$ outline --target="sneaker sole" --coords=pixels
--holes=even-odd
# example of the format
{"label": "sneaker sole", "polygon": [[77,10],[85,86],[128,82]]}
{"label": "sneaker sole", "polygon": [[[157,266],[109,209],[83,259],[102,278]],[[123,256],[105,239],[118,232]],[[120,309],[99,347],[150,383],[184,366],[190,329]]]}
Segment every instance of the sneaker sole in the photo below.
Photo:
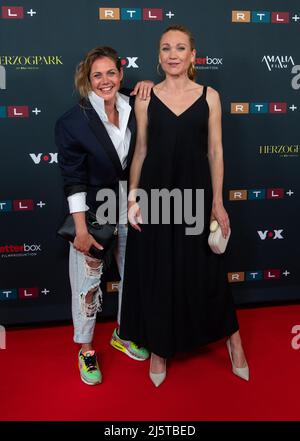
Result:
{"label": "sneaker sole", "polygon": [[145,358],[139,358],[134,355],[130,352],[122,345],[114,340],[110,340],[112,341],[110,343],[112,347],[124,353],[129,357],[137,361],[144,361],[149,357]]}
{"label": "sneaker sole", "polygon": [[[83,382],[88,385],[96,385],[101,383],[102,381],[102,376],[100,380],[93,382],[89,381],[86,379],[80,374],[80,377]],[[80,373],[81,371],[81,366],[79,361],[78,366]]]}
{"label": "sneaker sole", "polygon": [[80,376],[81,380],[86,384],[88,385],[92,385],[92,386],[94,385],[101,384],[102,380],[100,380],[96,382],[88,382],[84,377]]}

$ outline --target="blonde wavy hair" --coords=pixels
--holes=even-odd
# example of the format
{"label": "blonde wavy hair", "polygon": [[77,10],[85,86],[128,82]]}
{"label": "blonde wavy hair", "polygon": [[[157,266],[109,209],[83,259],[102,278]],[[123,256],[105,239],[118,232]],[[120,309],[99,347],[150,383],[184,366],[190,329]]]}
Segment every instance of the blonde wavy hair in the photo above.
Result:
{"label": "blonde wavy hair", "polygon": [[[165,34],[170,31],[179,31],[187,35],[189,39],[191,50],[191,51],[195,49],[195,41],[193,36],[190,30],[184,26],[182,25],[172,25],[164,30],[160,38],[160,43],[163,36]],[[191,63],[188,69],[188,76],[190,80],[195,81],[196,81],[196,71],[195,64],[191,62]]]}

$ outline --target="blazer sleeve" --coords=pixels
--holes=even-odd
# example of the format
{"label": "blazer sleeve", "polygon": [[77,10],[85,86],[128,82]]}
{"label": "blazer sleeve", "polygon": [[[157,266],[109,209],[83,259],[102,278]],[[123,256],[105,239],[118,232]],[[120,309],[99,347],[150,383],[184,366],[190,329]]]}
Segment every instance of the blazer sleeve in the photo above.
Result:
{"label": "blazer sleeve", "polygon": [[130,93],[134,90],[133,89],[122,87],[119,91],[120,93],[129,97],[130,97]]}
{"label": "blazer sleeve", "polygon": [[64,184],[64,190],[67,197],[78,192],[86,192],[87,190],[88,178],[86,162],[87,158],[87,154],[80,142],[75,139],[67,128],[66,122],[61,119],[57,121],[55,128],[55,139],[58,150],[58,163],[60,167]]}

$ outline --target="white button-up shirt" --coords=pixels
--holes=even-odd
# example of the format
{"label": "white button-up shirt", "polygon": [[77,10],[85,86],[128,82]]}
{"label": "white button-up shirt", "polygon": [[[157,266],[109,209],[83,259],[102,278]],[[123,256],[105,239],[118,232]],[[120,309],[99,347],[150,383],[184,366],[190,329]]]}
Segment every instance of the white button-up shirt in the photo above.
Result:
{"label": "white button-up shirt", "polygon": [[[129,97],[119,93],[116,96],[116,105],[119,115],[119,128],[110,122],[105,111],[104,99],[100,97],[93,91],[89,93],[89,99],[93,107],[97,113],[105,127],[109,135],[119,157],[123,169],[125,169],[127,164],[127,159],[131,138],[131,134],[128,126],[128,122],[131,110],[131,106],[129,104]],[[89,208],[86,204],[86,192],[79,192],[68,197],[68,201],[70,213],[85,211]],[[127,223],[127,197],[126,190],[122,184],[120,191],[120,203],[119,222],[125,224]]]}

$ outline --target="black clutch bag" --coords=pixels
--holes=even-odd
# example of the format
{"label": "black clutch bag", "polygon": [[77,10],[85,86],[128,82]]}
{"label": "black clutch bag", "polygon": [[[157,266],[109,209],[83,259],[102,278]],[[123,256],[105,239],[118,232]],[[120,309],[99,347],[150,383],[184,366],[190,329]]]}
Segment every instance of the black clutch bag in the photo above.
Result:
{"label": "black clutch bag", "polygon": [[[103,250],[100,250],[93,246],[89,250],[90,254],[94,257],[102,260],[109,256],[108,255],[112,253],[117,238],[118,232],[117,225],[109,224],[99,224],[96,217],[94,213],[90,211],[86,211],[86,222],[87,228],[89,232],[97,242],[103,246]],[[76,235],[75,225],[74,220],[72,214],[68,214],[65,219],[63,223],[57,231],[57,234],[64,239],[69,241],[73,243]]]}

